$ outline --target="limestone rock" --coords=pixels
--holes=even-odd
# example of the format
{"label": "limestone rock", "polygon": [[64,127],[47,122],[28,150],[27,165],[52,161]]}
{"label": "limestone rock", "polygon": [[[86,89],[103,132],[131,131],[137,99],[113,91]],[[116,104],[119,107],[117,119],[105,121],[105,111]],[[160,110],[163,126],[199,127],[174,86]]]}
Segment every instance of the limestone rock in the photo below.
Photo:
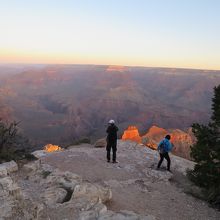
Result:
{"label": "limestone rock", "polygon": [[52,172],[50,173],[54,172],[55,168],[52,166],[48,164],[40,164],[42,170],[46,172]]}
{"label": "limestone rock", "polygon": [[8,177],[1,178],[0,181],[0,188],[1,186],[3,190],[9,190],[13,185],[13,179],[12,181],[11,177],[7,176]]}
{"label": "limestone rock", "polygon": [[5,177],[6,177],[8,173],[7,174],[7,170],[4,166],[0,165],[0,178]]}
{"label": "limestone rock", "polygon": [[6,171],[7,169],[7,173],[17,172],[16,171],[18,170],[18,166],[16,162],[12,160],[13,161],[7,162],[6,162],[0,165],[0,167],[5,167]]}
{"label": "limestone rock", "polygon": [[14,205],[13,203],[8,203],[4,201],[4,204],[0,204],[0,220],[5,220],[3,219],[8,218],[12,217],[13,213],[13,209]]}
{"label": "limestone rock", "polygon": [[133,126],[129,126],[124,132],[122,136],[122,140],[129,140],[139,143],[141,142],[141,138],[139,134],[139,132],[137,128],[138,127]]}
{"label": "limestone rock", "polygon": [[46,190],[44,195],[44,199],[46,202],[46,204],[52,205],[58,203],[62,203],[64,200],[67,194],[67,191],[65,189],[61,188],[52,187]]}
{"label": "limestone rock", "polygon": [[15,216],[16,212],[16,209],[18,205],[18,200],[21,199],[21,191],[17,184],[13,182],[12,178],[9,176],[5,176],[7,177],[0,178],[0,219],[3,218],[1,219],[9,218],[14,219],[13,216]]}
{"label": "limestone rock", "polygon": [[145,216],[139,215],[131,211],[125,211],[127,210],[123,211],[122,211],[115,213],[111,211],[108,211],[99,217],[98,220],[153,220],[157,219],[153,216]]}
{"label": "limestone rock", "polygon": [[79,216],[79,220],[86,220],[97,219],[99,215],[100,216],[102,214],[106,213],[107,211],[107,207],[103,204],[100,202],[99,202],[93,206],[91,210],[90,208],[90,210],[81,212]]}
{"label": "limestone rock", "polygon": [[40,167],[40,161],[39,160],[32,162],[28,163],[23,166],[23,169],[27,172],[37,171]]}
{"label": "limestone rock", "polygon": [[56,170],[54,172],[50,173],[47,177],[45,181],[48,185],[56,185],[62,187],[66,189],[69,189],[73,191],[76,185],[80,184],[82,182],[82,178],[81,177],[77,175],[67,171],[63,173],[63,172]]}
{"label": "limestone rock", "polygon": [[16,183],[14,183],[11,177],[7,176],[8,177],[0,178],[0,189],[2,189],[2,193],[3,191],[5,195],[11,195],[15,198],[19,198],[21,194],[20,188],[18,187]]}
{"label": "limestone rock", "polygon": [[[211,219],[209,220],[219,219],[219,214],[213,211],[200,201],[190,197],[174,184],[168,180],[174,181],[185,180],[184,175],[178,176],[179,172],[184,173],[186,169],[193,166],[193,162],[175,156],[171,154],[171,167],[173,174],[166,171],[166,160],[162,165],[160,170],[155,169],[159,159],[158,153],[152,149],[144,147],[137,143],[118,140],[118,156],[120,163],[116,164],[106,163],[104,156],[106,153],[90,146],[84,146],[59,153],[49,155],[26,165],[16,173],[9,176],[5,167],[0,168],[0,204],[0,219],[16,220],[25,219],[33,219],[44,220],[48,219],[59,220],[69,220],[73,219],[78,220],[150,220],[161,219],[165,216],[169,219],[195,219]],[[79,157],[73,160],[69,155]],[[106,206],[117,211],[109,211]],[[181,216],[176,214],[181,209]],[[125,209],[133,211],[118,211]],[[113,191],[113,199],[109,202],[112,196]]]}
{"label": "limestone rock", "polygon": [[107,138],[103,138],[98,140],[97,140],[94,145],[95,148],[102,148],[106,147],[107,144],[106,139]]}
{"label": "limestone rock", "polygon": [[74,190],[73,195],[74,198],[85,197],[89,198],[89,199],[98,197],[99,198],[100,198],[102,202],[106,202],[110,200],[112,198],[112,194],[111,189],[107,187],[103,187],[96,184],[87,183],[83,183],[81,184],[76,186]]}
{"label": "limestone rock", "polygon": [[43,150],[38,150],[31,153],[33,154],[37,159],[38,157],[38,159],[47,155],[47,152]]}
{"label": "limestone rock", "polygon": [[90,210],[91,211],[87,211],[80,213],[79,218],[79,220],[93,220],[94,218],[94,220],[98,218],[98,216],[97,212]]}

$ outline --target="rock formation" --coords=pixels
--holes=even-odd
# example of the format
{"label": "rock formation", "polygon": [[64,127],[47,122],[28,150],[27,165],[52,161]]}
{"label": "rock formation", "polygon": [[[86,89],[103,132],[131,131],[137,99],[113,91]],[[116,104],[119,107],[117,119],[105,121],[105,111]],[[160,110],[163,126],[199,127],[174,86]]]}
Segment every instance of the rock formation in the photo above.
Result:
{"label": "rock formation", "polygon": [[145,135],[142,136],[142,143],[149,147],[153,149],[157,149],[157,146],[158,144],[161,140],[167,133],[167,131],[165,129],[157,127],[158,126],[152,126]]}
{"label": "rock formation", "polygon": [[192,133],[190,128],[187,132],[183,132],[182,130],[178,129],[173,129],[175,130],[170,130],[170,133],[172,137],[172,143],[174,144],[174,148],[172,152],[176,155],[189,159],[190,159],[190,146],[192,146],[195,142],[195,137]]}
{"label": "rock formation", "polygon": [[[102,148],[95,148],[90,145],[82,145],[79,147],[72,147],[62,152],[49,153],[40,159],[42,164],[47,164],[63,172],[69,172],[82,178],[82,183],[75,186],[73,185],[69,187],[74,188],[70,203],[80,200],[83,205],[85,200],[89,199],[90,203],[95,204],[94,208],[79,214],[79,218],[90,219],[116,220],[147,219],[160,219],[169,220],[176,219],[180,220],[191,219],[208,219],[212,220],[220,218],[220,213],[208,207],[206,203],[187,194],[187,192],[199,192],[199,190],[190,183],[185,176],[187,169],[193,169],[194,162],[172,155],[171,153],[171,168],[173,173],[165,172],[166,160],[162,165],[161,170],[157,170],[156,167],[159,157],[157,151],[142,146],[134,142],[128,141],[119,141],[117,155],[118,164],[106,163],[106,151]],[[95,201],[94,194],[99,196],[101,204]],[[94,209],[99,209],[98,214]],[[85,191],[89,193],[88,194],[83,195]],[[111,197],[110,201],[105,199]],[[49,182],[54,182],[54,180],[49,180]],[[66,213],[69,212],[67,207]],[[65,182],[65,178],[61,181]],[[107,189],[111,189],[111,193]],[[71,219],[66,216],[67,219]]]}
{"label": "rock formation", "polygon": [[124,132],[122,136],[122,140],[129,140],[134,141],[138,143],[141,143],[141,138],[139,134],[139,132],[137,128],[138,127],[133,126],[129,126]]}
{"label": "rock formation", "polygon": [[104,138],[97,140],[94,145],[94,147],[98,148],[102,148],[106,147],[107,144],[106,139],[107,138]]}
{"label": "rock formation", "polygon": [[[70,140],[79,139],[82,137],[90,137],[94,140],[104,136],[106,131],[103,126],[110,118],[114,117],[120,128],[124,129],[128,126],[134,123],[142,130],[155,124],[161,127],[168,128],[176,128],[183,129],[190,126],[193,122],[206,123],[210,117],[210,109],[213,87],[220,83],[220,71],[209,71],[205,73],[201,70],[158,68],[147,68],[108,66],[84,65],[50,65],[36,66],[28,65],[19,70],[14,70],[12,74],[7,74],[4,67],[0,66],[0,118],[22,121],[20,125],[23,131],[33,142],[38,144],[39,148],[48,143],[55,143],[59,145],[68,144]],[[5,75],[4,79],[1,78],[2,74]]]}
{"label": "rock formation", "polygon": [[100,220],[121,219],[130,220],[135,219],[152,220],[156,219],[152,216],[144,215],[139,215],[131,211],[126,211],[114,212],[108,210],[105,204],[112,200],[112,193],[110,187],[106,185],[101,185],[97,183],[90,183],[84,180],[78,175],[68,171],[64,172],[52,166],[42,162],[42,158],[49,154],[54,155],[59,152],[52,153],[46,152],[43,154],[38,154],[39,160],[24,165],[22,169],[11,177],[10,173],[18,171],[18,165],[13,161],[0,165],[0,219],[14,220],[29,219],[43,220],[48,219],[58,220],[62,219],[77,220]]}
{"label": "rock formation", "polygon": [[44,150],[48,152],[59,151],[63,149],[57,145],[49,144],[48,144],[44,146]]}
{"label": "rock formation", "polygon": [[171,136],[171,142],[173,143],[174,147],[172,151],[175,155],[180,156],[187,159],[190,159],[190,146],[192,146],[195,141],[195,137],[193,135],[191,128],[186,132],[183,131],[179,129],[165,129],[155,126],[150,127],[150,128],[147,133],[140,137],[137,127],[133,126],[129,126],[127,130],[125,130],[123,136],[122,135],[122,140],[130,140],[139,143],[141,143],[150,148],[156,150],[159,142],[164,138],[166,134],[170,134]]}

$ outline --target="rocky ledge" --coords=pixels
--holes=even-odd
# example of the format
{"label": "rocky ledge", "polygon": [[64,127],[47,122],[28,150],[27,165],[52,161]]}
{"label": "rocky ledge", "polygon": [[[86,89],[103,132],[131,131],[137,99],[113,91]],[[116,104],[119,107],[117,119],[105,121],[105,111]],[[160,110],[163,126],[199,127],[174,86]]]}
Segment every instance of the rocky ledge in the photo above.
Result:
{"label": "rocky ledge", "polygon": [[189,189],[198,190],[192,187],[185,176],[186,170],[194,166],[193,162],[171,155],[172,167],[173,173],[169,173],[165,169],[166,162],[160,170],[156,170],[156,165],[158,161],[158,157],[157,152],[135,143],[131,142],[118,141],[118,164],[106,163],[106,151],[102,148],[95,148],[91,145],[73,146],[66,150],[52,153],[47,153],[37,152],[39,159],[33,162],[28,163],[19,168],[14,161],[0,165],[0,219],[11,220],[25,219],[50,220],[117,220],[152,220],[156,219],[175,220],[193,219],[194,220],[220,219],[220,213],[209,207],[205,202],[191,196],[187,191]]}
{"label": "rocky ledge", "polygon": [[19,171],[17,165],[14,161],[0,165],[0,219],[16,220],[31,219],[44,220],[48,219],[58,220],[62,219],[77,220],[106,220],[111,219],[120,220],[142,220],[154,220],[155,218],[149,215],[139,215],[131,211],[124,211],[115,212],[108,210],[105,204],[109,202],[112,198],[112,192],[109,186],[102,184],[91,183],[82,179],[82,177],[69,171],[64,172],[48,164],[44,163],[40,160],[26,164]]}

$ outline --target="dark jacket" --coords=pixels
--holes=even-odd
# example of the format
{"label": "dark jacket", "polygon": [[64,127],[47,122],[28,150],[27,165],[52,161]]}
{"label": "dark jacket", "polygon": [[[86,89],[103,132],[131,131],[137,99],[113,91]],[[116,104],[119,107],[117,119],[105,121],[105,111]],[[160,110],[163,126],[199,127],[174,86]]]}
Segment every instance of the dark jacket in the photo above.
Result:
{"label": "dark jacket", "polygon": [[108,135],[107,136],[107,141],[110,142],[115,142],[117,139],[117,135],[118,127],[116,125],[112,124],[110,125],[109,125],[106,131]]}

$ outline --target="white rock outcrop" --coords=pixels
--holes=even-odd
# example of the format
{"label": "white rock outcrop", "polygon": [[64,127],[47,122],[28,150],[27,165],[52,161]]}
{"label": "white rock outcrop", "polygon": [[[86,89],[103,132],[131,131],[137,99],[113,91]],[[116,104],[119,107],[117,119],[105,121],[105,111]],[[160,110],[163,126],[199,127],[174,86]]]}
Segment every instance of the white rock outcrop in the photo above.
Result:
{"label": "white rock outcrop", "polygon": [[7,162],[6,162],[0,165],[0,169],[3,168],[5,168],[7,170],[7,174],[8,172],[10,175],[10,173],[18,171],[18,166],[16,162],[12,160],[13,161]]}
{"label": "white rock outcrop", "polygon": [[9,174],[8,173],[6,167],[5,167],[1,165],[0,166],[0,178],[5,177]]}
{"label": "white rock outcrop", "polygon": [[32,156],[33,154],[36,158],[41,159],[39,158],[43,157],[47,155],[47,152],[44,150],[38,150],[33,152],[32,151]]}
{"label": "white rock outcrop", "polygon": [[73,199],[81,197],[85,197],[89,199],[96,198],[100,198],[103,203],[108,201],[111,200],[112,196],[112,193],[109,187],[103,187],[99,185],[88,183],[83,183],[81,184],[76,186],[73,193]]}
{"label": "white rock outcrop", "polygon": [[16,163],[13,161],[5,163],[4,163],[0,165],[0,219],[9,218],[13,218],[17,211],[18,205],[22,198],[22,194],[20,188],[9,175],[11,173],[17,171],[18,167]]}

